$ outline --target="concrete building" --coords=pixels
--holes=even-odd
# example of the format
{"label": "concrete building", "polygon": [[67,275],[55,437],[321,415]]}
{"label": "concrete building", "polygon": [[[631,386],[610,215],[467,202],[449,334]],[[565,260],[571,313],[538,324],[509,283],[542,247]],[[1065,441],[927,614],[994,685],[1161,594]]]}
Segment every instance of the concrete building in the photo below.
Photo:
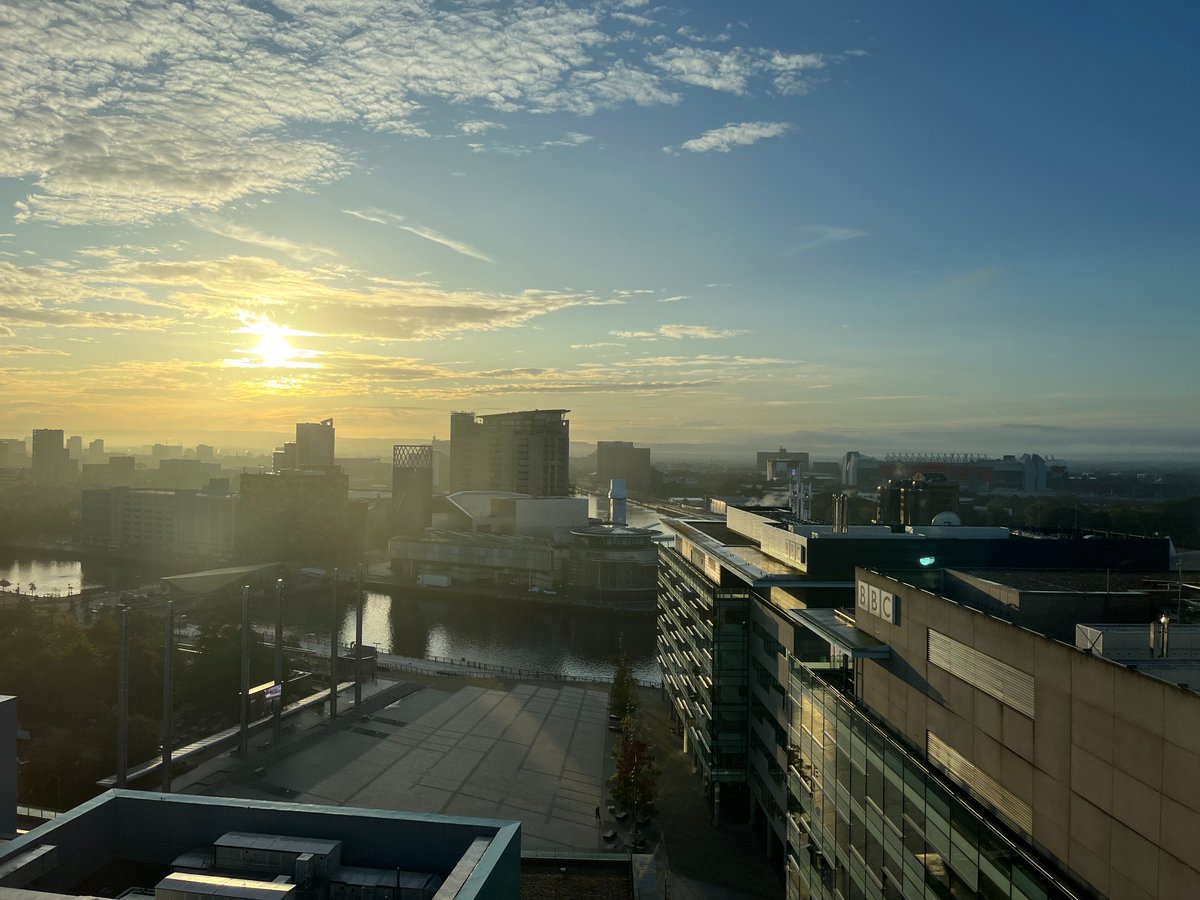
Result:
{"label": "concrete building", "polygon": [[[953,567],[1089,568],[1164,571],[1171,556],[1167,540],[1121,541],[1041,540],[1013,535],[1005,529],[917,526],[898,531],[878,526],[851,526],[842,531],[798,521],[784,510],[728,507],[726,520],[666,520],[677,535],[675,547],[660,547],[659,656],[667,696],[682,734],[681,743],[697,770],[715,820],[754,821],[771,861],[783,867],[789,846],[796,847],[787,788],[790,666],[823,645],[822,629],[836,628],[836,608],[854,606],[857,565],[866,564],[935,587],[955,579]],[[1156,599],[1148,592],[1135,602],[1092,609],[1119,616],[1149,617]],[[1046,609],[1004,604],[1010,619],[1047,617]],[[853,658],[868,657],[878,642],[866,641]],[[925,896],[921,894],[871,892],[866,896]],[[964,577],[962,591],[981,589]],[[1064,601],[1059,612],[1072,611]]]}
{"label": "concrete building", "polygon": [[45,484],[62,484],[68,480],[70,459],[64,443],[64,432],[60,429],[35,429],[32,433],[32,473],[35,481]]}
{"label": "concrete building", "polygon": [[801,476],[808,472],[810,464],[809,453],[802,451],[789,451],[781,446],[777,451],[759,451],[756,455],[756,468],[759,473],[765,476],[768,481],[789,481],[792,471]]}
{"label": "concrete building", "polygon": [[296,423],[296,460],[295,467],[302,468],[313,466],[335,466],[335,431],[333,419],[329,418],[316,423]]}
{"label": "concrete building", "polygon": [[69,458],[74,460],[78,460],[82,459],[83,453],[83,440],[81,436],[74,435],[67,438],[66,445]]}
{"label": "concrete building", "polygon": [[235,521],[235,499],[228,494],[227,485],[225,490],[215,489],[207,491],[182,490],[134,489],[123,487],[83,489],[81,496],[81,521],[80,540],[83,545],[113,551],[134,552],[176,556],[199,556],[217,559],[229,557],[234,551]]}
{"label": "concrete building", "polygon": [[336,557],[341,550],[354,545],[355,536],[350,533],[349,478],[336,467],[325,468],[289,469],[267,473],[243,473],[240,479],[235,539],[237,557],[247,561],[286,560],[292,561],[325,560]]}
{"label": "concrete building", "polygon": [[0,439],[0,467],[6,466],[13,467],[24,467],[27,463],[25,439]]}
{"label": "concrete building", "polygon": [[392,512],[391,519],[393,530],[399,534],[419,535],[426,528],[432,526],[433,466],[433,447],[426,445],[394,445],[393,450],[392,473]]}
{"label": "concrete building", "polygon": [[427,530],[422,538],[399,535],[388,542],[392,569],[408,577],[432,576],[457,585],[477,584],[509,591],[564,591],[573,601],[636,610],[653,611],[656,594],[657,552],[652,541],[654,531],[621,525],[589,523],[587,498],[536,498],[511,492],[489,491],[463,491],[447,496],[448,511],[434,518],[444,527]]}
{"label": "concrete building", "polygon": [[805,617],[788,674],[787,786],[789,896],[1082,897],[1192,898],[1200,887],[1200,860],[1195,849],[1195,829],[1200,820],[1200,695],[990,615],[960,601],[870,569],[858,569],[856,607],[843,614]]}
{"label": "concrete building", "polygon": [[157,443],[152,446],[151,453],[152,458],[156,460],[175,458],[182,458],[184,454],[182,445],[169,445]]}
{"label": "concrete building", "polygon": [[596,480],[601,484],[607,484],[614,479],[623,479],[632,491],[647,491],[650,486],[651,448],[639,448],[634,446],[632,442],[620,441],[598,441],[596,453]]}
{"label": "concrete building", "polygon": [[200,460],[205,461],[212,461],[215,457],[215,451],[213,446],[201,443],[197,445],[195,449],[195,457]]}
{"label": "concrete building", "polygon": [[98,894],[103,896],[152,895],[161,900],[194,900],[217,897],[269,900],[296,896],[384,900],[518,900],[520,894],[520,822],[264,801],[245,801],[112,790],[0,847],[0,891],[28,900]]}
{"label": "concrete building", "polygon": [[93,440],[89,443],[87,453],[89,458],[94,462],[98,462],[103,460],[105,456],[105,441],[101,437]]}
{"label": "concrete building", "polygon": [[510,491],[538,496],[562,496],[569,493],[569,423],[565,409],[523,411],[480,416],[467,412],[451,413],[450,490],[491,490]]}

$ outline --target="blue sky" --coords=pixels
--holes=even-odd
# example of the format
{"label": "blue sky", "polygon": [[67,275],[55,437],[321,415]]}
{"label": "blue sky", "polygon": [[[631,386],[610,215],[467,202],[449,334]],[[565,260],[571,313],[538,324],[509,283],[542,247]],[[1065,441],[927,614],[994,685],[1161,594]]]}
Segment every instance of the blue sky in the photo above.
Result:
{"label": "blue sky", "polygon": [[928,449],[1104,455],[1190,452],[1196,444],[1200,159],[1195,43],[1200,15],[1190,4],[711,3],[362,0],[176,4],[0,2],[0,430],[63,427],[73,433],[187,441],[335,415],[343,436],[395,439],[446,433],[450,409],[571,408],[574,439],[806,447],[818,453]]}

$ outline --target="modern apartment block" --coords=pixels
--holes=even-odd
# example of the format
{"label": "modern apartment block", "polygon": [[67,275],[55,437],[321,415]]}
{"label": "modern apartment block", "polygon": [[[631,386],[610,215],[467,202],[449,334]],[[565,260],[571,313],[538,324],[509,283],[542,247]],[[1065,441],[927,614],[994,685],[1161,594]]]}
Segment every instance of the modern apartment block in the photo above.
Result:
{"label": "modern apartment block", "polygon": [[565,417],[567,409],[512,412],[481,416],[468,412],[451,413],[450,491],[475,490],[508,491],[538,496],[564,496],[569,491],[569,421]]}
{"label": "modern apartment block", "polygon": [[[837,743],[853,720],[861,736],[878,733],[909,754],[894,761],[912,769],[914,805],[919,772],[938,771],[931,760],[955,759],[933,744],[940,756],[930,757],[924,736],[919,747],[906,745],[909,733],[861,699],[866,669],[895,662],[888,640],[854,628],[852,611],[859,586],[855,565],[866,565],[931,590],[959,583],[958,591],[1001,626],[1021,632],[1023,623],[1069,618],[1086,608],[1088,621],[1148,622],[1159,606],[1154,590],[1113,591],[989,589],[987,579],[959,573],[957,567],[985,570],[1106,568],[1119,571],[1166,571],[1170,556],[1169,540],[1045,540],[1011,534],[1007,530],[954,527],[851,527],[840,530],[799,522],[783,510],[729,507],[726,520],[668,521],[678,536],[674,547],[660,547],[659,658],[668,699],[715,819],[753,821],[772,863],[788,870],[790,897],[977,896],[966,889],[940,890],[951,878],[940,875],[923,838],[904,843],[906,825],[900,820],[901,867],[885,879],[882,860],[868,872],[813,838],[814,804],[795,793],[807,777],[796,724],[820,700],[828,714],[815,733],[832,767],[816,767],[833,779],[821,816],[846,813],[828,820],[832,836],[849,840],[854,819],[834,784],[853,788],[850,769],[840,770]],[[1065,884],[1080,883],[1077,877],[1031,846],[1032,860]],[[936,732],[953,751],[981,770],[992,763],[971,756],[974,746]],[[921,797],[947,786],[932,775],[919,783]],[[897,668],[898,681],[921,678],[913,662]],[[996,819],[972,800],[981,822]],[[983,896],[1050,896],[1014,893],[1003,892]],[[905,712],[916,702],[896,701]]]}
{"label": "modern apartment block", "polygon": [[227,491],[166,490],[115,487],[83,489],[81,503],[81,544],[112,551],[146,552],[158,555],[202,556],[218,559],[230,556],[234,550],[235,500]]}

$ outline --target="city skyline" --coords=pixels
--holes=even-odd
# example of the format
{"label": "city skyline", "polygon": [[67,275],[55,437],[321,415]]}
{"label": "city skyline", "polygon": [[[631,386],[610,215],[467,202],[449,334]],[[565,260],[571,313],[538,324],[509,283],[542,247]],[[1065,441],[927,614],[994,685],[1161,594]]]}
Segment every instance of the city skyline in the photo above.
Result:
{"label": "city skyline", "polygon": [[634,0],[527,3],[282,3],[230,5],[0,3],[0,432],[9,437],[48,427],[89,436],[197,440],[223,433],[288,432],[292,423],[337,418],[340,441],[448,438],[449,412],[571,408],[572,440],[760,448],[782,443],[822,453],[947,448],[1069,456],[1192,456],[1200,430],[1185,414],[1198,403],[1190,344],[1200,325],[1194,294],[1200,180],[1192,161],[1200,117],[1186,99],[1198,73],[1186,35],[1197,33],[1197,10],[1148,11],[1105,3],[1054,18],[1035,5],[947,9],[864,2],[852,11],[790,3],[736,11],[711,1],[686,8]]}

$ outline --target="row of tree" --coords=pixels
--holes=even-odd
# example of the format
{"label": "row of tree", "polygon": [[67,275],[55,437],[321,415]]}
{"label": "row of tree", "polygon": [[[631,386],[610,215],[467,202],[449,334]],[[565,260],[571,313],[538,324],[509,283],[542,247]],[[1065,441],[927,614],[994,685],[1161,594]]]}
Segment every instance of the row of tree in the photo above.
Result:
{"label": "row of tree", "polygon": [[[0,693],[16,695],[19,722],[31,739],[20,746],[19,796],[24,803],[67,809],[97,794],[97,781],[116,771],[119,614],[109,608],[100,612],[87,630],[72,615],[40,608],[36,602],[24,602],[0,609]],[[176,652],[173,702],[176,743],[232,725],[239,717],[241,624],[230,625],[214,620],[203,626],[190,652]],[[128,752],[131,765],[155,757],[161,747],[163,654],[165,645],[162,619],[144,611],[132,610],[127,621],[128,671]],[[274,669],[271,649],[251,642],[251,683],[269,681]]]}
{"label": "row of tree", "polygon": [[614,749],[616,764],[614,773],[610,780],[610,793],[616,805],[630,813],[635,828],[640,819],[653,809],[657,794],[660,771],[649,744],[646,740],[641,726],[636,683],[632,669],[623,659],[616,670],[610,696],[610,714],[618,719],[621,725],[619,744]]}

